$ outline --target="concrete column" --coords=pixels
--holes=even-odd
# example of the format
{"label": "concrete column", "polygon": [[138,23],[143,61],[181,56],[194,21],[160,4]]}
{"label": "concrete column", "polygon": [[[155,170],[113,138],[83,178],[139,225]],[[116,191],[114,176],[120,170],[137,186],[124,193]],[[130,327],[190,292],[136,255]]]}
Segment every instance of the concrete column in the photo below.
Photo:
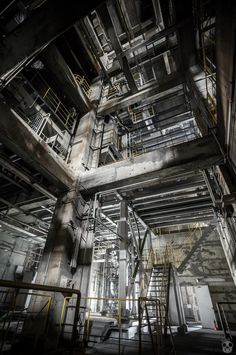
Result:
{"label": "concrete column", "polygon": [[58,199],[55,210],[53,219],[46,243],[44,251],[38,272],[37,283],[59,286],[62,286],[62,282],[63,276],[68,277],[72,277],[68,263],[71,257],[68,252],[67,246],[72,247],[76,236],[78,225],[76,218],[75,206],[78,205],[77,193],[74,186],[74,189],[64,194]]}
{"label": "concrete column", "polygon": [[90,157],[92,153],[92,151],[90,147],[91,145],[94,133],[94,129],[96,118],[95,111],[91,109],[91,111],[84,115],[80,120],[75,136],[72,146],[72,149],[69,160],[69,164],[74,171],[77,176],[81,171],[84,171],[89,168]]}
{"label": "concrete column", "polygon": [[[118,297],[121,298],[126,298],[127,290],[127,260],[128,238],[128,225],[127,221],[128,215],[128,210],[127,201],[123,200],[120,203],[120,219],[118,222],[118,226],[117,230],[118,234],[123,238],[120,242],[120,247],[119,268],[119,276]],[[125,302],[122,302],[121,305],[122,311],[122,315],[125,315],[126,307],[124,306],[126,306]]]}
{"label": "concrete column", "polygon": [[[63,193],[57,202],[52,222],[39,268],[35,283],[45,285],[65,287],[73,287],[78,289],[78,284],[73,280],[73,276],[71,272],[70,263],[73,248],[80,226],[77,218],[79,207],[79,201],[75,185],[70,191]],[[52,301],[50,309],[50,314],[48,327],[48,331],[44,335],[45,321],[45,315],[39,311],[44,307],[47,300],[46,293],[40,292],[43,296],[32,297],[29,308],[30,312],[34,312],[39,315],[32,321],[29,319],[24,325],[24,335],[28,342],[26,353],[28,349],[54,350],[59,342],[60,332],[60,319],[62,308],[64,298],[62,294],[55,293],[51,293]],[[69,338],[72,336],[72,328],[71,331]]]}
{"label": "concrete column", "polygon": [[[82,221],[84,210],[88,209],[78,190],[78,182],[75,182],[69,191],[63,192],[57,202],[53,219],[46,243],[41,262],[38,270],[38,274],[35,283],[42,284],[80,289],[83,298],[87,296],[90,277],[90,272],[92,257],[93,234],[88,231],[88,223]],[[70,341],[72,334],[72,328],[67,326],[65,335],[61,337],[60,321],[62,308],[64,297],[60,294],[53,294],[52,304],[47,335],[43,334],[43,319],[38,318],[34,323],[28,322],[25,328],[25,334],[29,342],[33,342],[36,348],[44,344],[46,350],[54,350],[59,341]],[[93,110],[81,118],[76,135],[70,158],[70,163],[73,168],[76,175],[83,169],[91,153],[89,148],[92,137],[95,120],[95,112]],[[36,300],[32,298],[30,308],[35,312],[39,312],[45,303],[45,297],[37,297]],[[74,309],[68,309],[66,323],[73,324],[74,316]],[[39,333],[38,338],[34,335]],[[86,301],[83,300],[83,306]]]}

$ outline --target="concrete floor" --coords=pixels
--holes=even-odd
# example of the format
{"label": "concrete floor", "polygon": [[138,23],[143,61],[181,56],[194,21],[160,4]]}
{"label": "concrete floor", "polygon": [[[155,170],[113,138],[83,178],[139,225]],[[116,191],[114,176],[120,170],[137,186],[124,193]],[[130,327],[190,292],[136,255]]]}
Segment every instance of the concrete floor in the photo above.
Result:
{"label": "concrete floor", "polygon": [[[188,334],[182,336],[175,334],[174,337],[174,341],[176,349],[176,355],[212,355],[223,354],[221,346],[221,341],[223,337],[222,332],[218,331],[202,329],[197,329],[191,328]],[[122,341],[120,348],[120,354],[118,350],[119,348],[118,340],[114,339],[109,339],[103,343],[97,344],[92,348],[91,348],[86,351],[86,354],[97,355],[109,354],[110,355],[114,354],[115,355],[138,355],[138,341]],[[154,354],[150,342],[148,345],[147,343],[143,345],[142,355],[149,355]],[[169,354],[168,350],[165,355]],[[236,355],[236,352],[232,353]]]}
{"label": "concrete floor", "polygon": [[202,329],[197,329],[195,330],[191,330],[187,335],[183,336],[175,336],[174,340],[177,352],[177,355],[192,355],[223,354],[221,346],[221,342],[223,337],[222,332],[218,331]]}

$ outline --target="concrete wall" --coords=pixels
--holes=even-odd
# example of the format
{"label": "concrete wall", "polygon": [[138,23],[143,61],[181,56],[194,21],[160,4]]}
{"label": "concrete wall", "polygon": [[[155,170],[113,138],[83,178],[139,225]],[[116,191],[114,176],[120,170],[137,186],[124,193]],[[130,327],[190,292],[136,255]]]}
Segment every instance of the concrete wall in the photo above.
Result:
{"label": "concrete wall", "polygon": [[[180,276],[181,285],[186,287],[191,286],[199,287],[208,286],[214,310],[216,313],[216,302],[236,302],[236,290],[225,256],[217,231],[215,231],[205,240],[190,260],[184,271]],[[226,306],[226,313],[230,321],[236,323],[236,306]],[[199,307],[199,296],[197,300],[198,306]],[[191,293],[187,292],[191,295]]]}
{"label": "concrete wall", "polygon": [[[233,282],[230,272],[219,237],[217,231],[213,232],[205,239],[196,252],[189,261],[182,275],[185,281],[188,279],[192,281],[192,279],[196,278],[200,279],[208,277],[215,278],[222,278],[222,280],[229,282]],[[186,252],[187,255],[187,249]]]}
{"label": "concrete wall", "polygon": [[[208,286],[214,310],[216,313],[216,302],[236,302],[236,290],[220,239],[216,228],[202,243],[197,250],[189,260],[183,272],[178,275],[181,287],[185,312],[188,321],[196,321],[200,320],[199,304],[197,296],[197,287]],[[153,243],[155,248],[164,250],[164,247],[167,242],[172,245],[175,256],[182,257],[182,261],[191,249],[191,245],[188,245],[189,241],[185,238],[191,233],[178,231],[174,234],[164,234],[158,237]],[[231,305],[232,306],[225,306],[226,312],[230,322],[236,323],[236,307]],[[174,322],[176,318],[175,307],[170,308]],[[200,235],[196,234],[192,245],[197,241]],[[213,319],[211,314],[210,319],[211,317],[211,324]]]}

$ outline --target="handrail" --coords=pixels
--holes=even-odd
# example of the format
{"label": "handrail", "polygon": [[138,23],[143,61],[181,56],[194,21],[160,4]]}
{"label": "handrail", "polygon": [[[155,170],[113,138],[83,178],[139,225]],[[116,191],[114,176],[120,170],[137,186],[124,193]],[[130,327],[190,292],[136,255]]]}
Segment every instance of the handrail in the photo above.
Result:
{"label": "handrail", "polygon": [[0,287],[7,287],[19,289],[38,290],[42,291],[55,292],[59,292],[63,294],[76,294],[80,296],[81,296],[81,294],[80,290],[68,288],[64,288],[56,286],[44,285],[38,284],[34,284],[23,282],[19,282],[8,280],[0,280]]}
{"label": "handrail", "polygon": [[91,93],[91,85],[90,85],[85,77],[78,74],[74,74],[74,76],[78,84],[84,89],[85,93],[89,96]]}
{"label": "handrail", "polygon": [[[74,318],[72,324],[72,332],[71,343],[72,349],[76,345],[77,332],[77,328],[79,313],[80,306],[81,294],[80,290],[71,288],[67,288],[49,285],[34,284],[23,282],[14,281],[8,280],[0,280],[0,287],[19,289],[33,290],[48,291],[46,292],[61,293],[64,299],[70,295],[76,294],[76,303],[74,311]],[[45,326],[45,332],[48,328],[49,316],[50,309],[53,301],[49,295],[49,300],[43,307],[43,310],[47,306],[47,314]],[[0,347],[0,353],[4,345],[5,338],[4,337]],[[39,314],[42,310],[40,309]],[[37,296],[37,294],[34,295]]]}
{"label": "handrail", "polygon": [[[149,117],[148,115],[147,119],[152,117],[156,114],[155,113],[154,109],[152,105],[148,105],[148,107],[144,106],[144,107],[132,109],[129,105],[128,109],[128,113],[130,114],[132,122],[135,124],[137,121],[141,119],[142,121],[143,115],[142,117],[143,112],[148,111],[149,111]],[[151,115],[150,113],[149,109],[150,111],[151,109]]]}
{"label": "handrail", "polygon": [[219,318],[220,323],[226,339],[228,336],[231,340],[233,339],[231,331],[228,320],[227,320],[224,309],[222,306],[225,305],[236,305],[236,302],[217,302],[216,305],[217,310]]}
{"label": "handrail", "polygon": [[[38,73],[31,79],[30,83],[36,90],[39,94],[39,98],[45,102],[50,109],[52,111],[68,130],[71,130],[73,126],[75,118],[72,113],[68,110],[60,99],[44,78]],[[35,103],[38,100],[36,99]]]}

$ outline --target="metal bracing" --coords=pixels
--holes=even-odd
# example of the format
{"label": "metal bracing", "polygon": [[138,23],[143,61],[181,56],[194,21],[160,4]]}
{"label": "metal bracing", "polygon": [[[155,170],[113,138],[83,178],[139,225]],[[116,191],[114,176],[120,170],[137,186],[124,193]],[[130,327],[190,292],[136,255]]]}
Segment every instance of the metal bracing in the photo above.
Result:
{"label": "metal bracing", "polygon": [[209,226],[205,228],[200,237],[197,241],[193,246],[191,250],[190,250],[185,258],[181,263],[177,270],[178,270],[179,273],[182,273],[187,265],[191,258],[198,249],[202,244],[205,239],[211,234],[216,227],[215,225],[209,225]]}

